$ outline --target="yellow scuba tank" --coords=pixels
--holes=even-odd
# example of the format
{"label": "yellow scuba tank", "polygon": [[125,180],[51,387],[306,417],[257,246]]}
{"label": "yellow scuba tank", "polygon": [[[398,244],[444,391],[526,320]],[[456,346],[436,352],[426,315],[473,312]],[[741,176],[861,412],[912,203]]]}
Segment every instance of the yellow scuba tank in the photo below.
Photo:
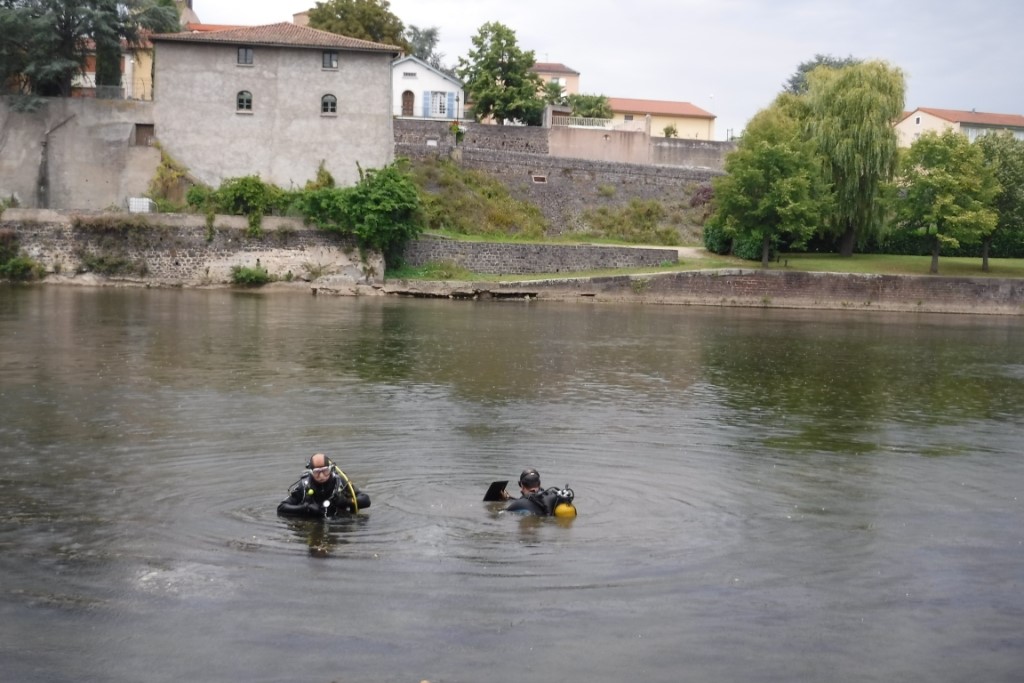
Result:
{"label": "yellow scuba tank", "polygon": [[556,503],[552,512],[553,516],[560,518],[567,519],[575,518],[578,514],[573,503],[574,497],[574,491],[567,485],[562,489],[557,491],[557,496]]}
{"label": "yellow scuba tank", "polygon": [[572,503],[561,502],[556,505],[553,512],[555,517],[564,518],[574,518],[578,515],[576,509]]}

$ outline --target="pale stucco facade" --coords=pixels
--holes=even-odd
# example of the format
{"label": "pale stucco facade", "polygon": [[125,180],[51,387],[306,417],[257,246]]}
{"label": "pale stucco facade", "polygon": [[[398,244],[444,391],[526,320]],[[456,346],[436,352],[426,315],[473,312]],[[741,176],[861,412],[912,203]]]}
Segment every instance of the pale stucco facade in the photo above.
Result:
{"label": "pale stucco facade", "polygon": [[895,129],[897,133],[899,146],[908,147],[924,133],[933,132],[940,134],[947,130],[952,130],[964,134],[972,142],[979,136],[992,132],[1009,131],[1018,139],[1024,140],[1024,116],[966,111],[925,108],[918,108],[906,116],[896,124]]}
{"label": "pale stucco facade", "polygon": [[[393,161],[391,62],[397,54],[373,43],[368,49],[352,49],[330,44],[332,34],[288,24],[200,34],[156,36],[154,99],[155,137],[167,152],[199,180],[215,187],[227,178],[258,174],[262,179],[285,188],[300,187],[316,175],[321,160],[340,185],[351,185],[359,180],[358,164],[364,169],[381,167]],[[280,44],[287,41],[312,44]]]}
{"label": "pale stucco facade", "polygon": [[394,61],[392,69],[392,86],[393,116],[438,119],[461,119],[464,113],[465,95],[460,82],[413,56],[407,56]]}
{"label": "pale stucco facade", "polygon": [[580,93],[580,73],[563,64],[555,63],[540,62],[535,64],[530,70],[539,75],[544,83],[556,83],[561,86],[563,95],[567,96]]}

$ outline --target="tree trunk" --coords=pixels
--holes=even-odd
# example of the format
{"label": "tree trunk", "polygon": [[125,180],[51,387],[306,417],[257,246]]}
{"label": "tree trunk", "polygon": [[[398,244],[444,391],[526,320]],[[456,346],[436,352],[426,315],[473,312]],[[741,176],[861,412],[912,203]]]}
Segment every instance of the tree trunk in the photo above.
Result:
{"label": "tree trunk", "polygon": [[989,272],[989,255],[992,238],[988,237],[989,238],[984,239],[982,245],[982,272]]}
{"label": "tree trunk", "polygon": [[856,236],[855,229],[852,223],[848,223],[840,239],[840,256],[845,257],[850,257],[852,256],[856,240]]}
{"label": "tree trunk", "polygon": [[763,238],[762,243],[762,257],[761,264],[762,268],[768,268],[769,264],[770,252],[770,236],[766,234]]}
{"label": "tree trunk", "polygon": [[940,247],[939,237],[936,235],[933,242],[932,248],[930,272],[932,274],[938,274],[939,253]]}

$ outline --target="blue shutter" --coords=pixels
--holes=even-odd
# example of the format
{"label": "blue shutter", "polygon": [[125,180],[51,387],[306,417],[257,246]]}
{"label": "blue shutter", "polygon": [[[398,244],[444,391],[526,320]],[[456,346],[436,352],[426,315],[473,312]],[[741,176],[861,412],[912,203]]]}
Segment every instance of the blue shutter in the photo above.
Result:
{"label": "blue shutter", "polygon": [[423,95],[422,108],[422,116],[427,119],[430,115],[430,103],[431,95],[430,91],[424,91]]}
{"label": "blue shutter", "polygon": [[447,114],[448,118],[455,118],[456,115],[455,110],[455,92],[447,92]]}

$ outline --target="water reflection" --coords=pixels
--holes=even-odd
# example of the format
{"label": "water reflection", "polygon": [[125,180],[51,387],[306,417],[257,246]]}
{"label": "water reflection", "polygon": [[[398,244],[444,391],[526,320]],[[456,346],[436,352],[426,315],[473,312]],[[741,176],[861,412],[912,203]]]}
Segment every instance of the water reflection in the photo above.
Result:
{"label": "water reflection", "polygon": [[329,558],[351,542],[347,536],[368,522],[368,517],[355,515],[350,517],[339,517],[328,519],[296,519],[284,518],[287,526],[294,536],[307,547],[310,557]]}

